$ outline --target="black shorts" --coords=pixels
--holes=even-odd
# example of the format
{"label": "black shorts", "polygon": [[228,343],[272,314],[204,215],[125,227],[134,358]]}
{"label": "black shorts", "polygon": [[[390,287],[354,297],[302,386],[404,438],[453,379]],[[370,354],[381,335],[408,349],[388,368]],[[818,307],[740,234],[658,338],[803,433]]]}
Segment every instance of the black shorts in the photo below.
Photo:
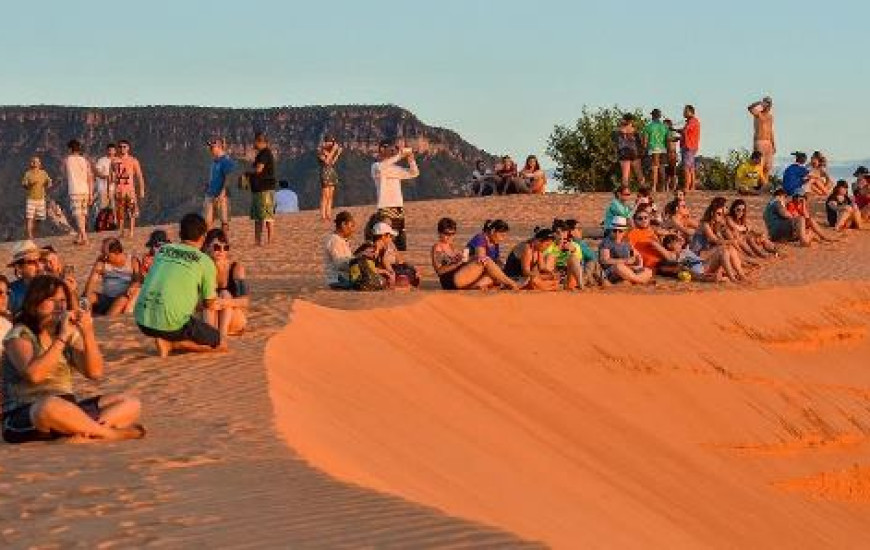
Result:
{"label": "black shorts", "polygon": [[114,302],[116,298],[111,298],[103,294],[97,294],[97,299],[95,303],[91,305],[91,310],[93,315],[101,316],[106,315]]}
{"label": "black shorts", "polygon": [[204,345],[213,348],[217,348],[220,344],[220,332],[214,327],[195,317],[191,317],[189,321],[180,329],[175,331],[162,331],[146,327],[140,324],[138,325],[141,332],[147,336],[173,342],[189,341],[199,345]]}
{"label": "black shorts", "polygon": [[618,161],[635,161],[639,159],[637,151],[633,149],[629,148],[622,148],[618,150]]}
{"label": "black shorts", "polygon": [[[33,403],[17,408],[3,415],[2,430],[2,437],[7,443],[16,444],[38,441],[50,441],[65,437],[65,434],[53,431],[49,432],[42,432],[36,429],[31,419],[31,411]],[[101,395],[77,401],[74,395],[58,395],[58,397],[75,404],[93,420],[98,421],[100,416],[99,402]]]}

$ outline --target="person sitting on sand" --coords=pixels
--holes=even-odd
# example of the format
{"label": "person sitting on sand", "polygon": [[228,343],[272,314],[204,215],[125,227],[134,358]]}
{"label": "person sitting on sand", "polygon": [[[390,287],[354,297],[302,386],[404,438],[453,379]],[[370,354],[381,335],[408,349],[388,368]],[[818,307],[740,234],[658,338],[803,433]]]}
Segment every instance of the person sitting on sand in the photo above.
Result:
{"label": "person sitting on sand", "polygon": [[475,164],[475,168],[472,173],[470,189],[471,193],[476,196],[489,196],[496,193],[497,178],[493,175],[492,171],[488,169],[485,162],[480,158]]}
{"label": "person sitting on sand", "polygon": [[334,290],[349,290],[352,286],[349,271],[350,262],[353,256],[350,243],[350,239],[356,231],[356,223],[351,213],[347,211],[340,211],[334,219],[335,230],[325,238],[323,245],[324,261],[327,286]]}
{"label": "person sitting on sand", "polygon": [[121,241],[114,236],[103,240],[101,251],[95,262],[84,288],[84,295],[91,306],[91,310],[94,315],[105,316],[114,316],[131,312],[138,296],[141,278],[139,261],[129,254],[125,253]]}
{"label": "person sitting on sand", "polygon": [[728,238],[725,221],[727,200],[723,197],[715,197],[711,202],[702,217],[700,227],[694,235],[689,248],[696,254],[709,263],[713,264],[713,258],[720,256],[726,276],[733,282],[747,281],[748,277],[744,269],[740,251],[732,240]]}
{"label": "person sitting on sand", "polygon": [[809,187],[808,192],[821,197],[827,197],[831,192],[834,185],[834,181],[828,173],[827,160],[825,156],[819,151],[815,151],[811,156],[809,174]]}
{"label": "person sitting on sand", "polygon": [[567,219],[565,223],[569,236],[574,243],[580,250],[582,255],[583,271],[586,285],[596,285],[601,283],[601,267],[596,252],[583,237],[583,230],[577,219]]}
{"label": "person sitting on sand", "polygon": [[536,227],[532,238],[516,245],[509,255],[505,264],[505,274],[519,284],[521,288],[528,290],[554,291],[559,289],[560,284],[558,276],[551,270],[552,262],[547,261],[545,250],[554,243],[555,237],[551,229],[544,229]]}
{"label": "person sitting on sand", "polygon": [[631,247],[639,253],[643,261],[643,266],[649,268],[655,275],[658,271],[660,263],[665,270],[676,267],[676,259],[665,248],[659,238],[658,234],[652,226],[652,216],[647,204],[640,204],[637,209],[634,218],[634,225],[628,232],[626,237]]}
{"label": "person sitting on sand", "polygon": [[487,258],[492,261],[498,266],[502,266],[500,258],[500,244],[506,240],[509,230],[509,225],[504,221],[500,219],[486,220],[482,228],[482,232],[476,235],[468,242],[467,246],[470,258],[482,262]]}
{"label": "person sitting on sand", "polygon": [[771,241],[775,243],[781,243],[797,241],[803,246],[810,246],[814,239],[808,232],[804,217],[793,215],[788,211],[786,204],[788,195],[784,188],[779,188],[774,191],[772,199],[767,204],[763,213],[763,218]]}
{"label": "person sitting on sand", "polygon": [[[586,279],[584,272],[583,250],[581,246],[574,241],[566,221],[554,218],[551,229],[554,234],[554,242],[543,252],[548,263],[548,270],[557,272],[566,289],[570,290],[576,288],[582,289],[585,285]],[[576,220],[572,220],[575,224],[576,230]]]}
{"label": "person sitting on sand", "polygon": [[805,166],[807,159],[806,153],[800,152],[795,152],[791,155],[795,157],[795,161],[785,169],[783,176],[782,187],[789,196],[806,193],[810,178],[809,171]]}
{"label": "person sitting on sand", "polygon": [[216,283],[217,301],[216,306],[219,330],[224,341],[231,335],[240,335],[244,330],[247,323],[247,317],[246,312],[250,302],[250,297],[244,265],[237,261],[231,261],[229,256],[230,248],[227,234],[221,229],[215,228],[208,231],[206,235],[203,250],[214,262],[216,270]]}
{"label": "person sitting on sand", "polygon": [[735,177],[737,190],[740,195],[754,195],[760,192],[766,180],[763,163],[763,154],[759,151],[753,151],[749,158],[738,166]]}
{"label": "person sitting on sand", "polygon": [[[136,322],[142,333],[155,339],[161,357],[167,357],[172,350],[195,352],[225,351],[227,347],[216,327],[216,267],[211,258],[201,252],[207,229],[206,221],[199,214],[191,213],[182,218],[179,228],[180,243],[162,245],[143,284],[134,310]],[[203,306],[205,321],[200,320],[195,313],[200,300]]]}
{"label": "person sitting on sand", "polygon": [[603,223],[606,232],[611,225],[614,217],[620,217],[624,219],[630,219],[634,210],[630,204],[632,193],[629,185],[621,185],[614,190],[614,198],[609,204],[605,212]]}
{"label": "person sitting on sand", "polygon": [[72,436],[110,440],[132,439],[144,437],[144,429],[136,424],[140,415],[140,403],[136,398],[122,394],[105,395],[79,399],[73,390],[73,369],[91,380],[99,380],[104,374],[104,362],[94,332],[92,319],[88,311],[72,311],[73,297],[63,281],[51,275],[41,275],[32,280],[14,326],[4,338],[5,351],[2,358],[3,438],[8,443],[20,443],[49,440]]}
{"label": "person sitting on sand", "polygon": [[855,205],[859,210],[865,221],[870,221],[870,172],[866,167],[860,166],[855,173],[856,181],[853,185],[853,196]]}
{"label": "person sitting on sand", "polygon": [[27,240],[16,243],[12,250],[12,261],[6,266],[13,269],[16,278],[9,286],[9,308],[14,317],[21,309],[30,281],[41,273],[40,250],[33,241]]}
{"label": "person sitting on sand", "polygon": [[687,240],[679,233],[665,235],[662,240],[662,246],[668,251],[667,263],[660,266],[659,274],[667,276],[684,277],[683,273],[687,273],[690,280],[700,282],[718,282],[724,279],[723,275],[724,267],[723,261],[724,255],[724,249],[720,249],[709,257],[709,267],[705,266],[704,260],[687,246]]}
{"label": "person sitting on sand", "polygon": [[627,220],[621,216],[614,216],[607,228],[607,233],[599,246],[599,260],[603,271],[602,276],[605,281],[614,284],[623,281],[633,284],[647,284],[653,279],[653,271],[643,266],[642,257],[631,245],[626,238],[626,234],[629,228]]}
{"label": "person sitting on sand", "polygon": [[437,224],[438,240],[431,249],[431,259],[434,271],[438,277],[442,289],[446,290],[487,289],[500,285],[511,288],[517,288],[516,283],[506,276],[498,265],[487,256],[482,259],[471,259],[467,248],[462,251],[457,250],[454,245],[457,228],[456,222],[450,218],[441,218]]}
{"label": "person sitting on sand", "polygon": [[12,327],[12,317],[8,307],[9,305],[9,281],[5,275],[0,274],[0,356],[3,352],[3,339],[8,332]]}
{"label": "person sitting on sand", "polygon": [[637,210],[640,206],[645,205],[650,216],[650,224],[655,228],[659,228],[663,222],[663,218],[655,203],[655,199],[649,187],[643,186],[638,189],[634,210],[632,213],[632,220]]}
{"label": "person sitting on sand", "polygon": [[421,280],[415,267],[405,262],[394,243],[394,238],[399,234],[386,222],[379,222],[373,226],[372,231],[375,248],[375,266],[386,275],[389,287],[398,288],[419,287]]}
{"label": "person sitting on sand", "polygon": [[519,176],[525,180],[528,193],[535,194],[544,194],[546,189],[547,180],[545,172],[542,169],[536,156],[532,155],[527,157],[526,162]]}
{"label": "person sitting on sand", "polygon": [[861,213],[848,194],[849,186],[845,180],[839,180],[826,201],[826,213],[828,224],[836,231],[842,231],[846,229],[862,229],[862,218]]}
{"label": "person sitting on sand", "polygon": [[747,256],[759,258],[767,258],[778,254],[776,245],[763,234],[753,229],[748,219],[748,207],[744,199],[736,199],[730,204],[726,218],[726,233],[728,237],[735,241],[742,252]]}
{"label": "person sitting on sand", "polygon": [[140,259],[140,276],[143,281],[153,264],[154,259],[157,253],[162,246],[171,242],[165,230],[158,229],[151,232],[145,246],[148,250],[144,256]]}
{"label": "person sitting on sand", "polygon": [[497,167],[495,173],[497,180],[497,190],[499,195],[515,194],[528,192],[528,187],[525,180],[520,177],[517,166],[513,159],[509,156],[505,154]]}
{"label": "person sitting on sand", "polygon": [[786,205],[788,212],[793,216],[803,218],[807,230],[810,235],[822,242],[833,242],[832,238],[828,237],[822,229],[820,224],[810,215],[807,196],[805,193],[799,193],[792,196],[790,201]]}

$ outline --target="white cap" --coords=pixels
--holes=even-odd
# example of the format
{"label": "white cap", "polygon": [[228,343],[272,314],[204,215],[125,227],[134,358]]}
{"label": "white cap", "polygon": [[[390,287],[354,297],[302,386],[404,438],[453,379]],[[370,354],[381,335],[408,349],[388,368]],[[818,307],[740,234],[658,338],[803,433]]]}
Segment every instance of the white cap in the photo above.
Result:
{"label": "white cap", "polygon": [[614,216],[611,220],[610,225],[608,229],[628,229],[628,224],[626,218],[621,216]]}
{"label": "white cap", "polygon": [[373,226],[372,231],[373,236],[379,236],[389,234],[393,236],[397,236],[399,234],[395,231],[394,231],[390,224],[383,222],[378,222]]}

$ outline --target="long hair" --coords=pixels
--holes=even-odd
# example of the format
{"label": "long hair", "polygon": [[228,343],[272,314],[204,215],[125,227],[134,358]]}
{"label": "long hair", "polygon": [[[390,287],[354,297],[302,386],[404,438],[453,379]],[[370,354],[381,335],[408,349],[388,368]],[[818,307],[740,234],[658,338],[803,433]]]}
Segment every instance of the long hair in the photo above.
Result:
{"label": "long hair", "polygon": [[[746,219],[747,215],[747,209],[745,200],[741,199],[735,199],[731,204],[729,208],[728,215],[731,219],[738,223],[744,223]],[[743,214],[741,218],[737,219],[737,210],[740,206],[744,206]]]}
{"label": "long hair", "polygon": [[504,220],[498,219],[493,220],[486,220],[483,226],[482,231],[488,234],[496,232],[499,233],[509,232],[509,225]]}
{"label": "long hair", "polygon": [[31,280],[23,301],[22,307],[15,319],[15,324],[22,324],[28,327],[34,335],[38,335],[41,330],[40,317],[37,309],[42,302],[53,297],[59,288],[63,290],[67,303],[67,310],[71,310],[73,297],[69,288],[63,280],[51,275],[40,275]]}
{"label": "long hair", "polygon": [[[526,160],[525,164],[524,169],[530,170],[534,170],[536,171],[541,169],[539,161],[535,155],[529,155]],[[531,167],[532,162],[534,162],[534,168]]]}
{"label": "long hair", "polygon": [[715,220],[715,212],[720,209],[725,207],[727,204],[727,200],[723,197],[715,197],[710,203],[703,215],[700,222],[713,223]]}
{"label": "long hair", "polygon": [[[7,294],[7,300],[8,296],[10,283],[8,279],[5,275],[0,274],[0,284],[5,287],[5,290]],[[5,310],[0,311],[0,316],[4,317],[9,319],[9,312]]]}

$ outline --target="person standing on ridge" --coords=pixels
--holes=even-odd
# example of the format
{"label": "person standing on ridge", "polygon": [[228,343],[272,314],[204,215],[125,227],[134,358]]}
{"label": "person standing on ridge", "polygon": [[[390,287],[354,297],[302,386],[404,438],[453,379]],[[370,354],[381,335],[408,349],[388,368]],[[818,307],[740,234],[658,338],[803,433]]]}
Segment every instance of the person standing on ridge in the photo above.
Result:
{"label": "person standing on ridge", "polygon": [[758,101],[748,106],[748,110],[753,117],[754,123],[753,150],[758,151],[762,154],[762,160],[763,174],[761,180],[762,186],[767,185],[774,168],[774,156],[776,152],[776,147],[774,131],[773,100],[769,97],[765,97],[760,101]]}
{"label": "person standing on ridge", "polygon": [[27,239],[33,239],[35,226],[46,219],[46,191],[51,188],[52,180],[42,166],[41,160],[37,155],[31,158],[28,170],[24,174],[22,181],[22,185],[27,191],[25,213]]}
{"label": "person standing on ridge", "polygon": [[98,159],[95,165],[95,198],[93,211],[92,215],[95,220],[100,210],[108,208],[113,208],[114,202],[114,182],[112,179],[112,165],[117,155],[117,146],[113,143],[109,143],[106,147],[105,155]]}
{"label": "person standing on ridge", "polygon": [[684,108],[685,125],[680,131],[681,135],[681,139],[680,143],[682,158],[684,177],[684,187],[686,191],[695,190],[697,186],[696,175],[696,158],[700,148],[701,130],[701,125],[699,120],[696,116],[695,107],[687,104]]}
{"label": "person standing on ridge", "polygon": [[[256,155],[253,164],[254,171],[246,173],[252,194],[252,200],[250,216],[255,224],[255,241],[257,246],[268,245],[272,242],[275,210],[275,191],[277,182],[275,174],[275,158],[265,134],[260,132],[255,134],[254,145]],[[263,235],[265,229],[265,239]]]}
{"label": "person standing on ridge", "polygon": [[651,116],[652,120],[643,127],[642,136],[644,147],[651,158],[652,186],[651,192],[656,193],[658,190],[658,183],[661,176],[664,180],[664,165],[666,161],[666,156],[668,152],[668,138],[671,130],[661,121],[662,115],[660,108],[652,109]]}
{"label": "person standing on ridge", "polygon": [[93,191],[94,179],[91,164],[83,155],[81,143],[74,139],[68,142],[68,154],[63,163],[63,172],[67,183],[70,211],[76,227],[77,235],[75,244],[83,245],[88,243],[86,229],[88,210],[93,200]]}
{"label": "person standing on ridge", "polygon": [[338,183],[338,175],[335,166],[342,152],[341,146],[336,143],[335,139],[331,135],[325,136],[322,144],[318,148],[317,156],[320,169],[321,195],[321,203],[320,208],[322,221],[330,221],[332,218],[332,209],[334,198],[335,189]]}
{"label": "person standing on ridge", "polygon": [[233,171],[236,165],[227,153],[224,139],[217,138],[207,142],[213,160],[210,169],[210,176],[205,195],[203,209],[203,216],[206,221],[208,229],[212,228],[216,217],[220,221],[222,231],[229,233],[230,207],[226,185],[227,178]]}
{"label": "person standing on ridge", "polygon": [[[131,147],[129,141],[121,139],[118,143],[119,153],[112,165],[112,179],[115,185],[115,197],[116,217],[120,232],[120,238],[125,236],[125,223],[129,224],[129,233],[131,237],[135,226],[135,221],[139,214],[139,201],[145,199],[145,179],[139,161],[131,155]],[[138,197],[136,191],[136,182],[138,182],[139,190]]]}
{"label": "person standing on ridge", "polygon": [[[401,185],[402,181],[419,177],[420,173],[412,148],[406,147],[399,150],[393,140],[382,140],[379,145],[378,160],[372,164],[371,174],[377,189],[377,211],[376,216],[389,222],[391,226],[397,233],[394,243],[397,249],[403,252],[407,250],[407,239],[405,231],[405,218],[403,197]],[[404,158],[408,164],[407,168],[398,165]]]}

